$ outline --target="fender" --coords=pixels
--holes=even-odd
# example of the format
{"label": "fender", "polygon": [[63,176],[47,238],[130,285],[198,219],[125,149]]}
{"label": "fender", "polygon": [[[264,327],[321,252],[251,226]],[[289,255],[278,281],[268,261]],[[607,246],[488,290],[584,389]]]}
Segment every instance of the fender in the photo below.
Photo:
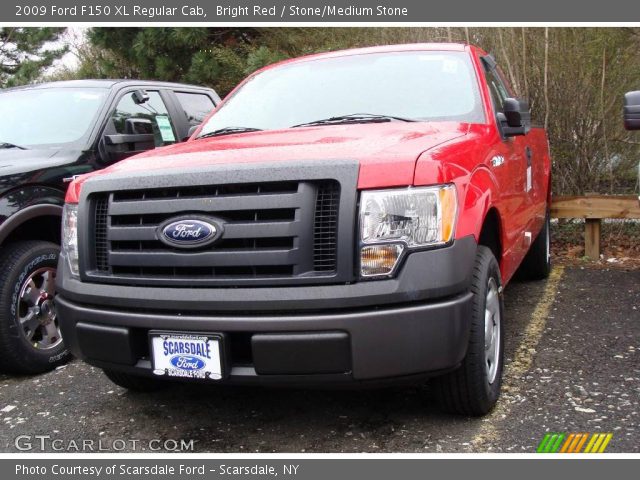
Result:
{"label": "fender", "polygon": [[[473,235],[477,242],[479,240],[483,224],[490,209],[495,208],[498,212],[500,223],[502,225],[502,215],[499,208],[496,204],[495,199],[497,198],[498,186],[490,170],[483,166],[479,166],[470,175],[468,184],[465,189],[458,185],[459,205],[459,210],[456,237],[459,238],[469,235]],[[501,241],[504,241],[501,230],[500,235]]]}
{"label": "fender", "polygon": [[55,216],[62,217],[62,208],[64,204],[64,193],[54,188],[40,185],[32,185],[11,190],[3,195],[0,199],[0,244],[4,241],[11,232],[24,223],[34,218],[42,216]]}

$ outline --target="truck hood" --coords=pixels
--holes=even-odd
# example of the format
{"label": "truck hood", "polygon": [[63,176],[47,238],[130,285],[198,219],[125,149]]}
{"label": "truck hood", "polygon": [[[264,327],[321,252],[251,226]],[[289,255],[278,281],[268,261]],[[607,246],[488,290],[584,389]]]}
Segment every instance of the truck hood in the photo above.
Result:
{"label": "truck hood", "polygon": [[24,150],[15,148],[0,148],[0,176],[12,175],[16,174],[36,171],[66,164],[78,157],[80,151],[76,150],[62,150],[57,148],[53,149],[28,149]]}
{"label": "truck hood", "polygon": [[466,134],[470,124],[450,122],[435,123],[415,122],[391,122],[384,123],[309,127],[228,135],[190,141],[150,151],[115,164],[102,172],[125,174],[142,171],[155,171],[163,169],[198,168],[212,165],[234,163],[345,160],[357,160],[360,165],[358,188],[387,187],[413,184],[416,161],[422,153]]}

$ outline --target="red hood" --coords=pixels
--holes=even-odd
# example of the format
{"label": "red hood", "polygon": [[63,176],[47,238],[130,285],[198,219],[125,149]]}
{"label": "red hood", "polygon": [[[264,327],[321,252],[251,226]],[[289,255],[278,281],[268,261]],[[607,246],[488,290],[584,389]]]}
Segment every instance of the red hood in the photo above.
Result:
{"label": "red hood", "polygon": [[[198,167],[226,163],[274,162],[347,159],[357,159],[360,164],[358,188],[402,186],[412,184],[416,162],[421,153],[467,133],[469,125],[451,122],[433,123],[417,123],[392,122],[388,123],[347,125],[314,127],[236,134],[191,141],[150,151],[123,161],[101,172],[126,173],[146,170],[175,169],[187,167]],[[385,184],[380,184],[380,177],[385,179]]]}

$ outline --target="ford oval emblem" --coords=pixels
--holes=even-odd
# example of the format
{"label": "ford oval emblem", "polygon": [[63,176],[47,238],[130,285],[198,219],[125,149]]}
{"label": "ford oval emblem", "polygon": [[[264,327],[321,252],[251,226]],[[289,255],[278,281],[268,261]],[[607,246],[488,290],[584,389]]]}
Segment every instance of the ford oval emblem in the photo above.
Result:
{"label": "ford oval emblem", "polygon": [[170,363],[176,368],[181,370],[190,371],[202,370],[205,366],[205,362],[202,360],[194,356],[184,355],[175,355],[170,359]]}
{"label": "ford oval emblem", "polygon": [[197,218],[191,217],[184,217],[177,219],[171,219],[160,226],[159,238],[166,244],[176,247],[183,248],[191,248],[200,247],[212,243],[220,237],[222,233],[222,228],[221,224],[212,219]]}

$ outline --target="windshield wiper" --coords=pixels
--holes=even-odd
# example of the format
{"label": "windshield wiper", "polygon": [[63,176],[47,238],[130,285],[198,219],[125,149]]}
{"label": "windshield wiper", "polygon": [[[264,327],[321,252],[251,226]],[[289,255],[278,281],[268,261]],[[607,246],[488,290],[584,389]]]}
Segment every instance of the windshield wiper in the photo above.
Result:
{"label": "windshield wiper", "polygon": [[396,121],[411,122],[415,122],[418,120],[403,117],[379,114],[358,113],[354,114],[350,114],[331,117],[310,122],[307,122],[291,126],[290,128],[295,128],[299,127],[323,125],[358,123],[378,123]]}
{"label": "windshield wiper", "polygon": [[18,145],[8,142],[1,142],[0,140],[0,148],[8,149],[17,148],[15,149],[27,150],[27,148],[22,146]]}
{"label": "windshield wiper", "polygon": [[197,139],[218,136],[231,134],[236,133],[242,133],[251,132],[262,131],[262,129],[249,127],[225,127],[201,135],[197,137]]}

